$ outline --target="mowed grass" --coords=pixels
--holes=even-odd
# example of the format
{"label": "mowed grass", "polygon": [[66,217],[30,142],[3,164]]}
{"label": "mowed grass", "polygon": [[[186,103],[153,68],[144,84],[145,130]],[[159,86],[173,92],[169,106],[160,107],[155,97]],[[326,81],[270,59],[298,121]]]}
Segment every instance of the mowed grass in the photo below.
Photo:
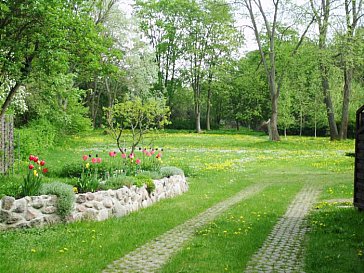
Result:
{"label": "mowed grass", "polygon": [[[290,137],[278,143],[267,142],[267,136],[251,133],[213,132],[208,134],[178,133],[163,132],[155,136],[154,145],[164,148],[163,165],[172,165],[182,168],[189,177],[190,190],[183,195],[169,200],[165,200],[148,208],[119,219],[112,219],[102,222],[82,222],[56,226],[47,228],[5,232],[0,232],[0,272],[99,272],[108,264],[157,236],[195,216],[209,207],[235,194],[249,185],[256,184],[267,185],[263,191],[233,207],[213,222],[197,232],[195,238],[182,249],[171,262],[165,266],[162,272],[242,272],[248,260],[258,249],[277,220],[281,216],[296,193],[306,184],[312,184],[322,189],[321,199],[352,198],[353,158],[344,155],[348,152],[354,152],[354,141],[332,142],[325,138],[308,138]],[[97,131],[65,139],[60,146],[40,153],[45,158],[50,169],[54,171],[51,179],[60,180],[56,175],[64,164],[80,164],[82,154],[97,153],[106,159],[108,151],[116,148],[111,137]],[[321,246],[310,248],[312,232],[309,236],[307,257]],[[360,263],[355,244],[355,259]],[[359,219],[364,217],[360,214],[355,214]],[[341,272],[339,271],[321,271],[325,272]],[[306,272],[322,272],[313,270]]]}

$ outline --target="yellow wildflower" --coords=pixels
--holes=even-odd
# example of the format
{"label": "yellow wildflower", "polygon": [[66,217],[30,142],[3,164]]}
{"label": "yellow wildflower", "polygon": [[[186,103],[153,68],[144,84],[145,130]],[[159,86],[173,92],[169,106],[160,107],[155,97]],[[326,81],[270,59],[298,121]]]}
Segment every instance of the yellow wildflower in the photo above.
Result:
{"label": "yellow wildflower", "polygon": [[33,172],[34,176],[38,176],[38,172],[35,170],[33,170]]}
{"label": "yellow wildflower", "polygon": [[85,169],[89,169],[90,165],[89,163],[86,163],[85,167],[87,168]]}

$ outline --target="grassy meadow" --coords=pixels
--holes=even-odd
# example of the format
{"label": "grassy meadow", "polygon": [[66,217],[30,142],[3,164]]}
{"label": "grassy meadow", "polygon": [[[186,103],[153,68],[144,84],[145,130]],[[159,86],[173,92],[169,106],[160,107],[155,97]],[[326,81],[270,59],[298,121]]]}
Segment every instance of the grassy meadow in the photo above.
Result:
{"label": "grassy meadow", "polygon": [[[332,142],[325,138],[289,137],[279,142],[269,142],[267,136],[247,131],[235,132],[214,132],[201,134],[167,131],[154,136],[154,146],[164,147],[163,165],[180,167],[188,177],[189,191],[181,196],[160,202],[148,208],[119,219],[111,219],[101,222],[81,222],[36,229],[0,232],[0,272],[100,272],[105,266],[155,237],[184,222],[217,203],[235,194],[249,185],[258,184],[267,186],[262,192],[236,205],[196,233],[195,237],[161,270],[165,273],[184,272],[242,272],[250,258],[262,244],[279,217],[283,214],[294,197],[304,185],[311,184],[321,189],[320,201],[309,217],[311,228],[306,241],[305,273],[331,272],[364,272],[364,231],[362,227],[364,216],[349,205],[334,200],[353,198],[353,174],[354,158],[345,155],[354,151],[354,141]],[[72,183],[72,178],[59,177],[65,164],[81,164],[83,154],[97,153],[107,161],[108,151],[117,149],[113,139],[100,131],[64,138],[57,147],[36,153],[46,160],[49,171],[48,181],[60,181]],[[21,175],[17,175],[12,182],[7,179],[1,181],[0,194],[8,192],[21,181]]]}

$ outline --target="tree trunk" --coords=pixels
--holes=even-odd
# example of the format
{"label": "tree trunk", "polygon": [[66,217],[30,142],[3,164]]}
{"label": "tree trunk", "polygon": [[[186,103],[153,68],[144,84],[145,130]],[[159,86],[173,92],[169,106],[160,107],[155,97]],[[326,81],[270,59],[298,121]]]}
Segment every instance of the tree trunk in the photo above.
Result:
{"label": "tree trunk", "polygon": [[340,133],[340,139],[345,140],[343,139],[347,139],[347,134],[349,118],[349,110],[350,98],[352,86],[352,81],[353,69],[351,68],[345,68],[344,73],[344,80],[345,80],[343,92],[342,116],[341,122]]}
{"label": "tree trunk", "polygon": [[272,102],[272,113],[269,126],[271,132],[270,139],[272,141],[280,141],[280,137],[278,131],[277,125],[278,117],[278,110],[277,112],[278,106],[278,99],[274,99]]}
{"label": "tree trunk", "polygon": [[334,108],[333,105],[331,97],[331,93],[329,87],[329,82],[327,68],[324,64],[321,64],[320,67],[321,71],[321,75],[322,85],[324,97],[324,102],[326,106],[327,115],[330,132],[330,139],[332,140],[336,140],[339,138],[337,126],[335,120]]}
{"label": "tree trunk", "polygon": [[271,87],[271,97],[272,113],[270,121],[269,127],[271,130],[270,140],[273,141],[280,141],[280,138],[278,130],[278,91],[276,90],[275,83],[275,70],[273,69],[271,76],[270,89]]}
{"label": "tree trunk", "polygon": [[302,136],[303,124],[303,118],[302,107],[300,110],[300,131],[299,135]]}
{"label": "tree trunk", "polygon": [[206,128],[208,131],[211,130],[210,123],[211,104],[212,91],[211,89],[212,75],[212,74],[213,73],[209,72],[208,86],[207,103],[206,120]]}
{"label": "tree trunk", "polygon": [[197,133],[201,133],[202,132],[201,127],[200,109],[200,107],[199,103],[195,103],[195,121],[196,131]]}
{"label": "tree trunk", "polygon": [[20,88],[21,84],[20,82],[16,82],[16,84],[11,88],[9,93],[6,98],[5,101],[2,106],[0,115],[0,119],[2,119],[4,116],[7,110],[15,95],[19,88]]}

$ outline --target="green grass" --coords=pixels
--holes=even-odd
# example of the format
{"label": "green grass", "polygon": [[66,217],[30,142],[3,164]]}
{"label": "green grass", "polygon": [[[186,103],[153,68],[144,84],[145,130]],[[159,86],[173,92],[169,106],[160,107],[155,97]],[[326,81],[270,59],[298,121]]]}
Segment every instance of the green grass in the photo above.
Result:
{"label": "green grass", "polygon": [[364,231],[363,227],[364,223],[364,215],[346,204],[327,203],[323,202],[318,205],[316,211],[312,213],[309,219],[311,228],[307,243],[306,259],[305,264],[307,273],[336,273],[347,272],[360,273],[364,272]]}
{"label": "green grass", "polygon": [[[0,232],[0,272],[99,272],[109,263],[159,235],[191,218],[220,201],[230,197],[251,184],[269,185],[264,191],[236,205],[212,223],[199,231],[194,239],[183,248],[170,263],[165,266],[162,272],[241,272],[249,259],[257,250],[275,223],[278,217],[282,215],[295,194],[306,184],[312,184],[322,189],[321,200],[341,198],[352,198],[353,168],[354,159],[344,155],[354,150],[354,142],[349,140],[344,142],[331,142],[326,138],[310,138],[290,137],[277,143],[267,141],[267,136],[252,132],[216,131],[199,135],[188,132],[173,132],[161,132],[155,137],[154,146],[164,147],[163,165],[175,166],[184,170],[189,177],[190,190],[182,196],[160,202],[148,208],[119,219],[112,219],[102,222],[82,222],[55,226],[47,228],[5,232]],[[98,131],[63,139],[59,146],[38,154],[46,160],[50,177],[48,181],[62,181],[72,183],[69,179],[57,177],[65,164],[81,164],[83,154],[97,153],[107,161],[108,152],[116,147],[111,137]],[[321,219],[337,226],[342,224],[355,225],[364,218],[351,209],[351,214],[344,217],[334,217],[333,213],[314,214]],[[316,229],[308,235],[307,257],[316,255],[314,251],[320,251],[324,256],[331,251],[324,242],[316,243],[315,235]],[[5,179],[0,186],[0,193],[22,181],[20,174],[12,180]],[[353,272],[349,260],[341,266],[343,271],[336,271],[336,265],[327,265],[327,272]],[[355,253],[354,258],[363,266],[363,261],[358,255],[358,246],[349,244],[347,253]],[[341,238],[334,233],[328,233],[329,241],[340,242]],[[308,272],[316,272],[308,261]],[[234,234],[239,228],[243,229],[240,234]],[[245,222],[239,221],[241,215]],[[361,233],[353,231],[359,237]]]}
{"label": "green grass", "polygon": [[234,207],[219,217],[210,224],[196,232],[196,237],[168,264],[163,268],[162,272],[217,272],[242,272],[251,256],[262,244],[280,215],[282,215],[292,198],[301,186],[296,183],[290,184],[276,184],[269,187],[254,197],[244,201]]}

